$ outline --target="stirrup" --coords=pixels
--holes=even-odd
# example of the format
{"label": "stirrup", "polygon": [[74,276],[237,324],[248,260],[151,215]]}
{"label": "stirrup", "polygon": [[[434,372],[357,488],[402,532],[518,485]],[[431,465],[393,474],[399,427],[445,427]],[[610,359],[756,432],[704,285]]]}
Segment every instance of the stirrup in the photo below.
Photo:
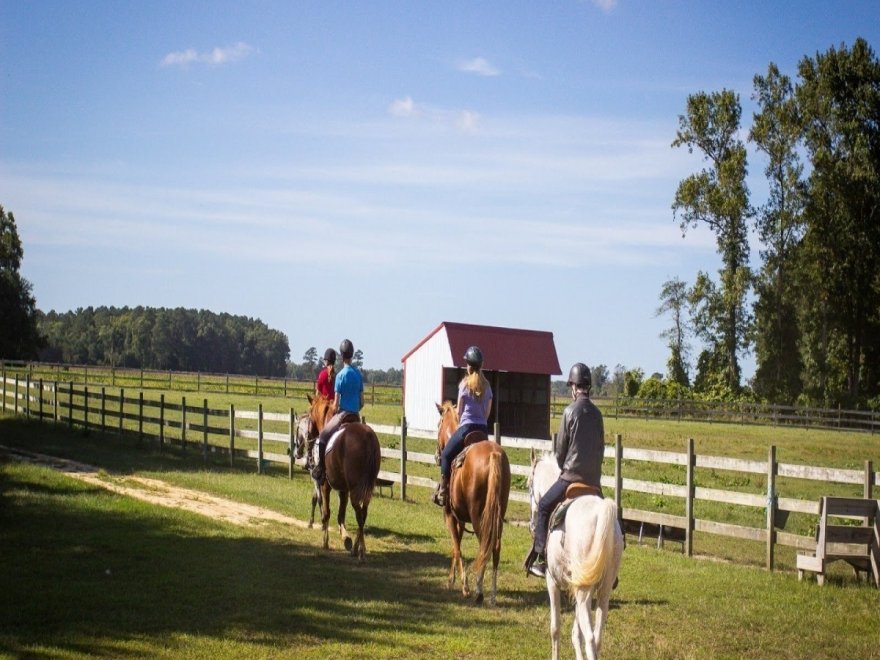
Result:
{"label": "stirrup", "polygon": [[543,557],[539,553],[533,562],[528,567],[528,573],[536,577],[542,578],[546,577],[546,563]]}

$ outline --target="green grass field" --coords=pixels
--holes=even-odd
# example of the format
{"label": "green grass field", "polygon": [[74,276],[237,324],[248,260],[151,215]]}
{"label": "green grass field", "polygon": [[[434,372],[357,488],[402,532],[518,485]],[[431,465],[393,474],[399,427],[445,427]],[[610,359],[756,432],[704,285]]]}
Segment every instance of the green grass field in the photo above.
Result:
{"label": "green grass field", "polygon": [[[245,529],[185,512],[157,507],[86,485],[43,468],[8,462],[0,463],[0,609],[0,652],[9,657],[175,657],[532,658],[549,656],[547,595],[542,582],[526,578],[519,566],[530,542],[526,527],[506,524],[497,608],[479,608],[445,589],[449,544],[439,510],[428,503],[428,490],[412,488],[409,501],[376,496],[369,512],[366,563],[360,566],[342,551],[337,537],[331,533],[331,552],[320,550],[320,531],[277,524]],[[687,559],[674,543],[661,550],[630,538],[606,631],[603,658],[880,657],[877,635],[878,592],[842,568],[834,570],[825,586],[798,582],[793,571],[768,572],[748,562]],[[222,460],[205,464],[198,452],[158,451],[149,443],[24,421],[0,416],[0,443],[91,462],[110,473],[149,476],[308,519],[310,482],[301,470],[288,480],[286,469],[276,468],[259,477],[248,463],[231,468]],[[684,437],[696,437],[733,455],[765,454],[767,437],[749,427],[619,426],[607,420],[606,430],[637,437],[639,446],[676,446]],[[840,445],[840,463],[858,460],[860,438],[834,437]],[[562,657],[574,657],[568,636],[571,611],[563,618]],[[809,450],[773,431],[780,445],[809,459]],[[509,521],[525,519],[524,508],[513,506]],[[472,560],[476,542],[465,540],[465,556]]]}

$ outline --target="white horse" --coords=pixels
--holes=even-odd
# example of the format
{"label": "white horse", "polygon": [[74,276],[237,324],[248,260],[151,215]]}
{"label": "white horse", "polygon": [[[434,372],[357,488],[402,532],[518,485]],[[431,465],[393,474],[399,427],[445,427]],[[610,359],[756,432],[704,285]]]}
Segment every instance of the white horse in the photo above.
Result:
{"label": "white horse", "polygon": [[[313,445],[310,452],[309,447],[310,441],[316,434],[311,424],[309,414],[299,416],[296,426],[294,440],[294,455],[296,459],[301,459],[305,456],[306,460],[303,469],[310,472],[312,467],[318,462],[318,449],[316,441],[311,443]],[[309,527],[313,527],[315,519],[315,510],[322,504],[321,496],[320,483],[312,478],[313,486],[311,516]]]}
{"label": "white horse", "polygon": [[[571,637],[578,660],[583,660],[582,646],[591,660],[598,658],[604,625],[607,618],[611,593],[618,573],[624,546],[624,538],[617,519],[617,507],[613,500],[605,499],[592,495],[584,495],[575,499],[567,510],[564,522],[550,530],[545,554],[547,561],[546,582],[550,600],[550,629],[552,644],[552,658],[556,660],[559,656],[560,596],[562,588],[567,588],[575,602],[575,615]],[[536,461],[533,456],[529,485],[531,512],[531,525],[534,530],[539,499],[557,480],[561,471],[554,456],[546,456]],[[596,597],[595,620],[592,603]]]}

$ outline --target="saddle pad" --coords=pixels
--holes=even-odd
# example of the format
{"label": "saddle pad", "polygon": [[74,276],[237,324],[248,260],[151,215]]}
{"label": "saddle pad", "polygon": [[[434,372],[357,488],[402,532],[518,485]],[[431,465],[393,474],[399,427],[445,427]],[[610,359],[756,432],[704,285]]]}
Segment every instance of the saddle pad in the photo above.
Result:
{"label": "saddle pad", "polygon": [[325,451],[325,456],[330,453],[332,449],[337,438],[340,437],[345,430],[346,425],[343,424],[337,431],[335,431],[328,441]]}
{"label": "saddle pad", "polygon": [[468,445],[454,458],[451,467],[452,471],[454,471],[462,466],[465,460],[466,456],[470,449],[474,445]]}

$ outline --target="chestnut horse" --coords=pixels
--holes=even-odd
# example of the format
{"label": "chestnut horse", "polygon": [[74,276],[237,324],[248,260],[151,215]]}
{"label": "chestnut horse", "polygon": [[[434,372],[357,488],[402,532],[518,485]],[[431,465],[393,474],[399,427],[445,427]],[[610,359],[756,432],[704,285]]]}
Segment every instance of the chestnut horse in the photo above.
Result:
{"label": "chestnut horse", "polygon": [[[381,453],[379,442],[375,432],[365,424],[355,422],[343,424],[334,436],[333,444],[325,454],[325,478],[320,486],[322,514],[323,544],[324,549],[329,549],[330,489],[337,490],[339,497],[339,509],[337,520],[345,548],[363,562],[365,551],[364,528],[371,499],[380,467]],[[320,433],[332,415],[332,402],[320,396],[313,397],[307,394],[310,405],[310,418]],[[354,545],[345,528],[346,507],[349,498],[356,515],[359,529]]]}
{"label": "chestnut horse", "polygon": [[[498,443],[484,439],[470,446],[462,464],[453,470],[450,481],[447,505],[444,509],[445,521],[452,540],[452,558],[447,587],[453,589],[457,567],[462,581],[462,594],[467,598],[470,594],[467,577],[461,553],[461,542],[466,522],[473,526],[479,544],[479,551],[472,568],[476,576],[476,603],[483,603],[483,577],[490,555],[493,563],[490,603],[496,605],[497,577],[504,517],[506,513],[511,481],[511,473],[508,457]],[[438,431],[438,457],[458,425],[458,415],[452,402],[447,401],[437,407],[441,415]]]}

